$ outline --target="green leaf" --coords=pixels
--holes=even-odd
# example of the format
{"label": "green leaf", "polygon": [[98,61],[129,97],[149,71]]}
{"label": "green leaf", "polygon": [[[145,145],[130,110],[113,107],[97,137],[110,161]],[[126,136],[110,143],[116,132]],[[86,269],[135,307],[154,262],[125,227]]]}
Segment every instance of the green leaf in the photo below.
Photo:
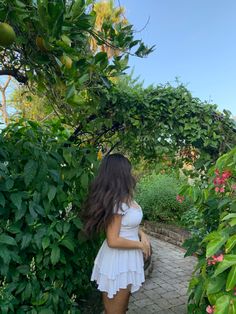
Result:
{"label": "green leaf", "polygon": [[44,237],[42,241],[42,247],[44,251],[50,244],[50,240],[49,237]]}
{"label": "green leaf", "polygon": [[224,235],[221,239],[211,240],[208,244],[206,250],[206,257],[209,257],[215,254],[224,244],[227,240],[227,235]]}
{"label": "green leaf", "polygon": [[58,189],[54,186],[52,184],[49,188],[48,195],[49,202],[51,202],[55,197],[57,190]]}
{"label": "green leaf", "polygon": [[19,221],[25,214],[27,209],[25,205],[25,203],[23,203],[22,206],[22,208],[18,209],[15,213],[15,221]]}
{"label": "green leaf", "polygon": [[82,187],[86,189],[88,186],[88,174],[84,172],[81,177],[80,180],[81,178],[81,183]]}
{"label": "green leaf", "polygon": [[229,223],[231,227],[234,227],[236,224],[236,218],[233,218]]}
{"label": "green leaf", "polygon": [[70,47],[71,45],[71,39],[67,36],[64,34],[61,36],[62,41],[67,45]]}
{"label": "green leaf", "polygon": [[212,294],[213,294],[217,293],[221,291],[225,285],[225,276],[224,274],[220,274],[219,276],[212,278],[210,278],[208,283],[207,286],[207,295]]}
{"label": "green leaf", "polygon": [[56,314],[50,309],[43,309],[39,311],[39,314]]}
{"label": "green leaf", "polygon": [[54,245],[51,252],[51,261],[53,265],[54,265],[59,262],[60,258],[60,248],[56,245]]}
{"label": "green leaf", "polygon": [[232,266],[232,267],[228,275],[226,285],[226,291],[229,291],[233,289],[236,285],[236,265]]}
{"label": "green leaf", "polygon": [[225,198],[219,202],[218,207],[219,208],[221,208],[227,204],[228,204],[232,201],[231,200],[230,198]]}
{"label": "green leaf", "polygon": [[70,250],[70,251],[74,252],[74,249],[75,245],[72,239],[66,238],[64,238],[61,242],[60,244],[64,246]]}
{"label": "green leaf", "polygon": [[67,88],[66,94],[66,98],[67,100],[71,98],[75,95],[76,92],[75,85],[73,84],[71,85]]}
{"label": "green leaf", "polygon": [[219,231],[214,231],[210,233],[205,236],[205,238],[201,241],[203,242],[207,242],[213,240],[219,239],[220,240],[222,236],[222,233]]}
{"label": "green leaf", "polygon": [[225,246],[225,252],[228,253],[231,251],[236,244],[236,235],[234,235],[230,237],[227,242]]}
{"label": "green leaf", "polygon": [[25,8],[26,6],[22,1],[16,0],[15,1],[16,5],[22,8]]}
{"label": "green leaf", "polygon": [[205,284],[206,284],[202,279],[197,285],[196,289],[195,290],[195,298],[196,304],[199,304],[201,300],[204,295],[205,289]]}
{"label": "green leaf", "polygon": [[25,275],[29,274],[30,273],[30,269],[29,265],[21,265],[17,267],[17,271],[22,274]]}
{"label": "green leaf", "polygon": [[14,193],[10,195],[10,198],[13,203],[17,208],[19,210],[20,210],[22,202],[22,193],[20,192],[16,192],[18,193]]}
{"label": "green leaf", "polygon": [[72,157],[71,151],[67,150],[64,149],[63,152],[63,156],[66,161],[68,164],[69,165],[71,165]]}
{"label": "green leaf", "polygon": [[11,237],[5,234],[0,234],[0,243],[1,243],[14,246],[17,245],[17,244],[14,238]]}
{"label": "green leaf", "polygon": [[108,90],[111,86],[110,82],[105,76],[101,76],[101,79],[106,88],[108,88]]}
{"label": "green leaf", "polygon": [[85,6],[84,0],[75,0],[73,3],[71,11],[72,13],[72,17],[75,18],[79,17],[83,12],[84,10],[83,11],[84,4]]}
{"label": "green leaf", "polygon": [[47,292],[39,296],[37,296],[37,299],[32,301],[32,305],[34,305],[38,306],[42,305],[46,303],[49,297],[49,293]]}
{"label": "green leaf", "polygon": [[32,291],[32,286],[30,282],[28,282],[25,288],[25,289],[22,294],[22,300],[28,300],[30,298]]}
{"label": "green leaf", "polygon": [[231,297],[228,295],[224,295],[222,296],[216,301],[214,314],[229,314],[229,309],[230,301]]}
{"label": "green leaf", "polygon": [[24,180],[27,187],[30,183],[31,183],[35,176],[37,171],[37,163],[33,160],[29,160],[26,164],[24,168]]}
{"label": "green leaf", "polygon": [[10,178],[8,178],[5,183],[6,190],[9,191],[11,190],[14,185],[14,181]]}
{"label": "green leaf", "polygon": [[[8,265],[11,259],[10,252],[7,247],[8,246],[2,245],[0,243],[0,256],[3,260],[3,262],[7,265]],[[0,268],[1,270],[1,265]]]}
{"label": "green leaf", "polygon": [[75,218],[72,220],[73,224],[77,227],[77,229],[81,230],[83,226],[82,222],[79,218]]}
{"label": "green leaf", "polygon": [[223,221],[227,220],[231,218],[236,218],[236,213],[231,213],[227,215],[221,220]]}
{"label": "green leaf", "polygon": [[5,205],[5,198],[2,192],[0,192],[0,204],[3,208]]}
{"label": "green leaf", "polygon": [[22,240],[21,249],[23,249],[29,246],[30,243],[32,239],[32,234],[28,233],[26,233],[22,236]]}
{"label": "green leaf", "polygon": [[230,254],[232,255],[228,255],[224,256],[224,258],[222,262],[219,262],[215,271],[213,277],[215,277],[230,267],[234,265],[236,265],[236,255]]}
{"label": "green leaf", "polygon": [[36,219],[38,215],[35,210],[35,203],[32,201],[30,201],[29,204],[29,211],[33,219]]}

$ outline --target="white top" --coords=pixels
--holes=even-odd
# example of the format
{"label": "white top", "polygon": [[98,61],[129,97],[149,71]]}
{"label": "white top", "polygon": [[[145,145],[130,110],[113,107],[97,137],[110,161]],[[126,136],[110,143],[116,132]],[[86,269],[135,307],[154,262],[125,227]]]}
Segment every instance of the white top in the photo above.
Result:
{"label": "white top", "polygon": [[[107,240],[105,239],[95,259],[91,277],[91,281],[95,280],[97,282],[99,290],[107,292],[109,298],[112,298],[120,288],[126,288],[131,283],[131,292],[137,291],[145,280],[144,273],[144,268],[143,254],[141,249],[130,249],[110,248],[107,243]],[[138,207],[134,206],[129,206],[123,202],[121,206],[122,210],[119,207],[117,214],[122,215],[120,232],[118,236],[132,240],[139,240],[138,232],[139,226],[142,220],[143,214],[141,207],[136,203]],[[112,211],[116,214],[115,207]]]}
{"label": "white top", "polygon": [[122,237],[129,239],[135,240],[139,240],[138,232],[140,223],[141,223],[143,215],[141,207],[136,203],[136,204],[135,208],[134,206],[129,207],[126,203],[122,203],[121,208],[120,210],[120,207],[116,213],[115,207],[113,210],[114,213],[120,214],[123,216],[121,222],[121,226],[119,235]]}

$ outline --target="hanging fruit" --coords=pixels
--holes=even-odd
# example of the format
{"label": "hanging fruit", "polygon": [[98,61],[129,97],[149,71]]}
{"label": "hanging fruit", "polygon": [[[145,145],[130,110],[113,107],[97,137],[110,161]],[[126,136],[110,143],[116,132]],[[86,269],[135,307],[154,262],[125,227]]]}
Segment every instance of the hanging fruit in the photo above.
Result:
{"label": "hanging fruit", "polygon": [[15,40],[16,39],[16,35],[14,29],[8,24],[4,22],[5,23],[0,23],[0,46],[5,47],[5,48],[11,46]]}

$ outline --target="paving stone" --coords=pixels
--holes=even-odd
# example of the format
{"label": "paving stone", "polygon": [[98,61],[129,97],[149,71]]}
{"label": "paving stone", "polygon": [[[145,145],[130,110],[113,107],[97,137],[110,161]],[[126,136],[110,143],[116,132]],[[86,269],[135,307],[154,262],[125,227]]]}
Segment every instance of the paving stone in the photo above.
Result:
{"label": "paving stone", "polygon": [[161,308],[164,309],[170,309],[173,305],[169,303],[167,299],[163,298],[159,299],[157,299],[155,303]]}
{"label": "paving stone", "polygon": [[171,244],[149,236],[151,240],[153,251],[152,260],[153,258],[153,271],[140,289],[140,290],[132,294],[130,300],[128,314],[182,314],[187,314],[187,290],[190,278],[197,260],[195,257],[190,257],[184,258],[185,251],[183,249]]}
{"label": "paving stone", "polygon": [[140,308],[142,308],[148,305],[154,304],[154,301],[153,300],[149,298],[145,298],[145,299],[135,301],[135,305]]}
{"label": "paving stone", "polygon": [[156,288],[156,289],[145,291],[144,290],[144,295],[151,299],[155,301],[163,296],[160,295],[160,289]]}
{"label": "paving stone", "polygon": [[185,303],[184,305],[180,305],[172,308],[172,311],[177,314],[187,314],[187,306]]}

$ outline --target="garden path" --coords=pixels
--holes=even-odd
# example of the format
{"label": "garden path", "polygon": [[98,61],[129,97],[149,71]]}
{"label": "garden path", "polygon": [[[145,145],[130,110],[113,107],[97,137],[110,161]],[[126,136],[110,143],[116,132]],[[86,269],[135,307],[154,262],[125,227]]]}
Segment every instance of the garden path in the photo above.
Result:
{"label": "garden path", "polygon": [[133,293],[130,299],[128,314],[149,314],[153,313],[158,314],[187,314],[187,289],[189,280],[190,280],[193,269],[197,261],[196,257],[192,256],[184,258],[185,250],[174,245],[150,236],[153,249],[153,270],[139,291]]}

